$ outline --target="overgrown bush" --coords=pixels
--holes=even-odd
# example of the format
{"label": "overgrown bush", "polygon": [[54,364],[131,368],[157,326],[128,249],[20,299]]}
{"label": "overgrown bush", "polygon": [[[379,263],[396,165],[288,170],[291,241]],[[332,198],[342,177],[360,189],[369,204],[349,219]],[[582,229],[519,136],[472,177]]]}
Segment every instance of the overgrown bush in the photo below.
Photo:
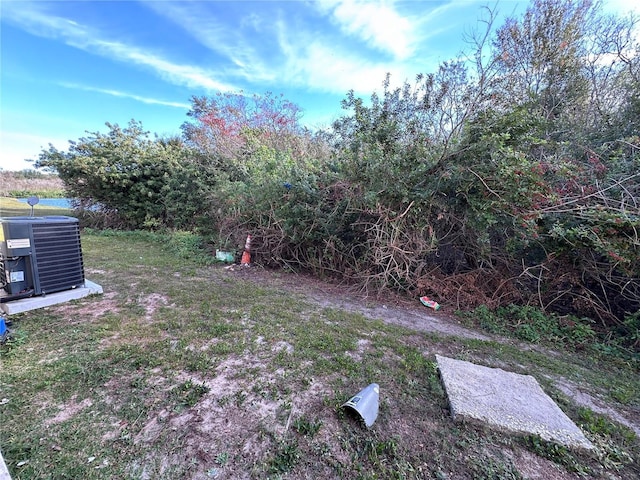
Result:
{"label": "overgrown bush", "polygon": [[125,128],[107,123],[108,134],[97,132],[71,143],[68,152],[62,152],[51,146],[40,154],[35,166],[56,171],[65,184],[69,196],[75,200],[75,205],[90,224],[118,227],[155,229],[162,228],[195,228],[195,215],[198,208],[205,209],[209,191],[212,185],[206,171],[193,163],[192,158],[197,154],[190,150],[178,139],[151,139],[140,123],[133,121]]}

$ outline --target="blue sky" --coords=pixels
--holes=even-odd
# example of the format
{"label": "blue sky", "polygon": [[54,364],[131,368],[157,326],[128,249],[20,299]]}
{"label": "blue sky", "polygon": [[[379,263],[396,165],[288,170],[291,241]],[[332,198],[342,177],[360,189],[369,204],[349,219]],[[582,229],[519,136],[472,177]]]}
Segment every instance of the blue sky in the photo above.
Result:
{"label": "blue sky", "polygon": [[[69,142],[94,131],[107,132],[106,122],[125,125],[132,119],[139,120],[147,130],[160,135],[179,134],[193,95],[213,95],[218,92],[281,93],[304,110],[302,122],[312,128],[327,126],[341,114],[340,101],[351,88],[363,98],[380,89],[387,71],[396,82],[413,79],[417,73],[434,71],[441,62],[455,57],[465,46],[464,35],[477,27],[485,5],[496,5],[495,1],[473,0],[433,1],[406,0],[242,1],[65,1],[0,1],[0,169],[19,170],[33,167],[24,159],[34,159],[51,142],[57,149],[66,150]],[[500,13],[499,26],[506,15],[520,15],[529,1],[502,1],[496,6]],[[606,6],[617,10],[626,0],[608,0]]]}

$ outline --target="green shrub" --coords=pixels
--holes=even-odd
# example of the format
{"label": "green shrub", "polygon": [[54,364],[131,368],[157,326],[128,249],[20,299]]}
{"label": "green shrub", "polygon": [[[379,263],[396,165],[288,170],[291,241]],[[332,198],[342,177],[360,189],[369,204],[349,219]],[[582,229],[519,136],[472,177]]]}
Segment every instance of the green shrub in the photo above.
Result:
{"label": "green shrub", "polygon": [[580,318],[569,316],[560,316],[554,313],[546,313],[534,306],[524,306],[511,304],[491,310],[486,305],[482,305],[469,312],[458,312],[459,315],[483,329],[492,333],[505,334],[511,334],[517,338],[532,343],[543,343],[570,346],[575,348],[594,343],[597,339],[597,332],[592,328],[593,321],[587,318]]}

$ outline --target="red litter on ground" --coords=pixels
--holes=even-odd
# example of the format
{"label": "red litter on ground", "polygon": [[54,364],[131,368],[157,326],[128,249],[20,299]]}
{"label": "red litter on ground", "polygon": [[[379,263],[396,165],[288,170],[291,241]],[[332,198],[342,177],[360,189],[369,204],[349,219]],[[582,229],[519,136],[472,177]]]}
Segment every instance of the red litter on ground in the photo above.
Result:
{"label": "red litter on ground", "polygon": [[420,299],[421,303],[426,306],[435,310],[439,310],[441,306],[435,301],[430,299],[426,296],[421,296]]}

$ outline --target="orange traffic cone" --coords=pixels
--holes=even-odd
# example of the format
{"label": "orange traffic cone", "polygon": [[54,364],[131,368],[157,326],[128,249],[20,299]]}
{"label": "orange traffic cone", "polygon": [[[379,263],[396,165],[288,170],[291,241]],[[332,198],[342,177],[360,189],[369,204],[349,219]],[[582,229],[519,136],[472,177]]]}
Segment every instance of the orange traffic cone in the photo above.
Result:
{"label": "orange traffic cone", "polygon": [[244,251],[242,255],[241,262],[242,265],[249,265],[251,260],[250,250],[251,246],[251,235],[248,235],[245,244]]}

